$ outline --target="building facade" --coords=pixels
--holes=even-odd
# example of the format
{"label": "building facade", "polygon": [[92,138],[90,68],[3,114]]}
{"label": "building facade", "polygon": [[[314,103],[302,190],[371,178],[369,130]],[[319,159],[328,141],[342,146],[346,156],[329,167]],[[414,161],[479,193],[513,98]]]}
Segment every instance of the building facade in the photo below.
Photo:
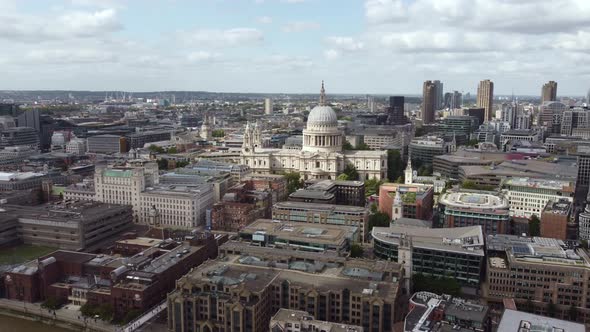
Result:
{"label": "building facade", "polygon": [[575,185],[573,182],[561,180],[550,180],[531,178],[514,177],[505,181],[503,185],[504,191],[510,205],[510,215],[514,217],[529,218],[533,215],[541,218],[542,212],[550,200],[556,200],[565,199],[572,202],[575,191]]}
{"label": "building facade", "polygon": [[423,124],[428,124],[434,122],[435,116],[435,111],[439,105],[436,104],[437,100],[437,88],[434,82],[428,80],[423,83],[423,90],[422,113],[422,120]]}
{"label": "building facade", "polygon": [[484,109],[484,122],[492,120],[493,116],[493,97],[494,83],[488,79],[479,82],[477,93],[477,107]]}

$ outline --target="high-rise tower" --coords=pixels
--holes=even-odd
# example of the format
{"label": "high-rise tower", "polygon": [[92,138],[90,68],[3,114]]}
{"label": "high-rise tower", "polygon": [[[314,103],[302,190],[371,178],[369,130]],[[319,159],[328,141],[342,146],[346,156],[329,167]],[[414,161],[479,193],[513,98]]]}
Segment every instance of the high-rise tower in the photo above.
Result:
{"label": "high-rise tower", "polygon": [[556,101],[557,86],[557,82],[553,81],[549,81],[542,86],[541,101],[541,103],[548,101]]}
{"label": "high-rise tower", "polygon": [[477,91],[477,106],[484,109],[484,121],[490,121],[493,116],[493,91],[494,85],[492,81],[487,79],[480,82]]}
{"label": "high-rise tower", "polygon": [[423,92],[422,115],[422,120],[424,124],[428,124],[434,122],[434,115],[436,107],[436,84],[429,80],[424,82],[423,87]]}

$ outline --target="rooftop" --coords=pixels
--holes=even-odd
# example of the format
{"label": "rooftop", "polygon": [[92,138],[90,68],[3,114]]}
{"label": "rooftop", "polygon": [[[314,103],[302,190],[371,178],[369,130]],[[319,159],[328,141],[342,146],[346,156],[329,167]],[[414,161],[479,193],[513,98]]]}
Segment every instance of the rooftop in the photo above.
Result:
{"label": "rooftop", "polygon": [[410,238],[414,247],[432,249],[451,252],[462,253],[479,256],[484,256],[484,239],[481,226],[475,226],[448,228],[429,228],[400,225],[394,223],[389,227],[374,227],[372,230],[372,237],[380,241],[396,245],[400,245],[400,240],[407,237]]}
{"label": "rooftop", "polygon": [[581,332],[586,331],[585,325],[569,321],[557,319],[509,309],[506,309],[503,314],[497,330],[499,332],[512,332],[516,331],[521,332],[531,332],[535,331],[546,332]]}
{"label": "rooftop", "polygon": [[357,213],[362,214],[367,213],[367,209],[362,207],[342,205],[329,204],[311,203],[300,202],[286,201],[278,202],[273,205],[273,209],[299,209],[303,211],[307,211],[311,210],[318,211],[346,212],[351,213]]}
{"label": "rooftop", "polygon": [[267,219],[258,219],[240,231],[242,233],[260,235],[266,235],[275,237],[279,239],[285,239],[297,241],[305,243],[309,242],[331,244],[340,244],[348,239],[352,239],[355,232],[357,232],[357,227],[351,226],[343,226],[337,225],[304,223],[300,222],[295,223],[280,221],[275,221]]}
{"label": "rooftop", "polygon": [[566,199],[561,199],[556,201],[554,200],[549,201],[545,207],[543,211],[543,213],[549,213],[557,215],[569,215],[570,211],[572,207],[572,203]]}
{"label": "rooftop", "polygon": [[440,203],[451,207],[484,210],[492,210],[500,212],[504,210],[508,212],[509,206],[508,200],[501,194],[494,194],[486,192],[464,191],[449,191],[440,197]]}
{"label": "rooftop", "polygon": [[0,172],[0,181],[20,181],[35,178],[42,177],[46,175],[47,174],[42,173],[28,172]]}
{"label": "rooftop", "polygon": [[569,181],[555,180],[551,180],[535,178],[523,177],[517,177],[515,178],[511,178],[506,181],[505,185],[512,187],[523,187],[544,189],[557,190],[561,190],[570,192],[573,191],[573,183]]}

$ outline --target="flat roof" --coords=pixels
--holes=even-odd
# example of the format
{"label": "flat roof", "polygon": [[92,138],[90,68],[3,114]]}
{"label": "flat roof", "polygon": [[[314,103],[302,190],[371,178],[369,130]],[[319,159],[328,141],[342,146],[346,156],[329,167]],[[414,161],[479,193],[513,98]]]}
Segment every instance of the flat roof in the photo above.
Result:
{"label": "flat roof", "polygon": [[411,237],[413,246],[415,247],[460,253],[479,256],[484,256],[484,239],[481,226],[475,226],[448,228],[429,228],[409,226],[401,226],[394,223],[389,227],[374,227],[371,233],[372,237],[377,240],[383,242],[398,245],[402,236]]}
{"label": "flat roof", "polygon": [[517,186],[524,187],[545,189],[558,190],[562,190],[566,189],[573,190],[573,183],[569,181],[543,179],[526,177],[514,177],[507,180],[505,184],[509,186]]}
{"label": "flat roof", "polygon": [[367,212],[367,209],[363,207],[352,206],[331,204],[311,203],[304,202],[282,201],[277,203],[273,205],[273,210],[278,209],[291,209],[314,210],[331,210],[335,212],[348,212],[363,213]]}
{"label": "flat roof", "polygon": [[352,238],[354,233],[359,229],[353,226],[347,226],[311,223],[297,222],[274,221],[269,219],[258,219],[240,231],[241,233],[267,235],[277,237],[281,239],[298,240],[298,241],[329,244],[342,244],[348,238]]}
{"label": "flat roof", "polygon": [[491,193],[483,192],[459,191],[449,191],[440,197],[439,202],[445,205],[461,208],[469,208],[493,210],[504,210],[508,211],[509,207],[509,201],[502,195],[496,195]]}
{"label": "flat roof", "polygon": [[527,331],[541,331],[564,332],[582,332],[586,331],[585,325],[569,321],[537,315],[521,311],[506,309],[503,314],[498,327],[497,332],[504,332]]}

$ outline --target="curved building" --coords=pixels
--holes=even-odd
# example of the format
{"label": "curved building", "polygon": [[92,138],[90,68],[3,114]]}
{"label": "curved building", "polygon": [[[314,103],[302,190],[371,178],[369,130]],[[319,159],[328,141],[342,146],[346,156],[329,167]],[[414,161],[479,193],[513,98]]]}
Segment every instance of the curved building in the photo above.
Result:
{"label": "curved building", "polygon": [[439,200],[439,222],[443,227],[448,228],[470,226],[481,226],[485,235],[496,234],[510,234],[510,216],[508,200],[500,193],[485,192],[479,191],[458,190],[460,191],[450,191],[441,196]]}
{"label": "curved building", "polygon": [[313,108],[308,116],[307,125],[303,132],[303,143],[301,149],[295,148],[285,148],[279,149],[262,147],[262,132],[257,122],[254,126],[247,124],[244,133],[241,157],[241,163],[251,168],[254,173],[261,174],[278,174],[288,172],[298,172],[305,179],[334,179],[344,171],[346,165],[354,165],[362,180],[373,178],[382,180],[387,174],[387,153],[383,151],[343,151],[344,135],[338,125],[337,115],[331,107],[327,105],[324,86],[322,81],[319,105]]}

